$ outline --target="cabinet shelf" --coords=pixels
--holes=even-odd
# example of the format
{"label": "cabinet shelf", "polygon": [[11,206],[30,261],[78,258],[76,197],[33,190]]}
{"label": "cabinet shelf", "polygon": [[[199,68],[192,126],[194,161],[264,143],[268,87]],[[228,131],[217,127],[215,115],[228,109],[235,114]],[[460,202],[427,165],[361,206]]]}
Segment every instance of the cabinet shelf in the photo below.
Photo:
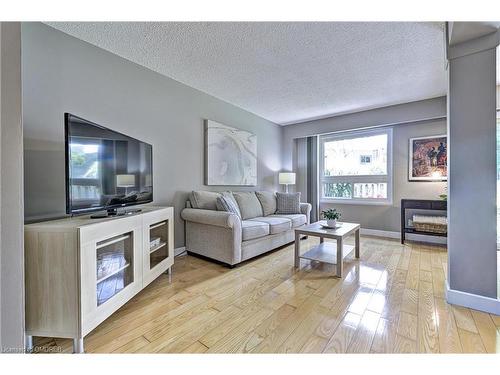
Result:
{"label": "cabinet shelf", "polygon": [[446,237],[447,235],[447,233],[438,233],[434,232],[420,231],[410,227],[407,227],[404,229],[405,233],[411,233],[424,235],[435,236]]}
{"label": "cabinet shelf", "polygon": [[130,266],[130,263],[127,263],[117,269],[105,275],[98,279],[97,279],[96,283],[98,284],[110,278],[124,270]]}
{"label": "cabinet shelf", "polygon": [[150,254],[151,254],[160,249],[164,247],[168,243],[164,242],[161,242],[159,245],[155,246],[154,247],[150,249]]}
{"label": "cabinet shelf", "polygon": [[95,250],[103,248],[121,241],[123,241],[129,238],[131,236],[127,235],[125,235],[100,243],[98,243]]}
{"label": "cabinet shelf", "polygon": [[151,226],[150,225],[150,230],[152,230],[160,227],[167,224],[167,222],[165,221]]}

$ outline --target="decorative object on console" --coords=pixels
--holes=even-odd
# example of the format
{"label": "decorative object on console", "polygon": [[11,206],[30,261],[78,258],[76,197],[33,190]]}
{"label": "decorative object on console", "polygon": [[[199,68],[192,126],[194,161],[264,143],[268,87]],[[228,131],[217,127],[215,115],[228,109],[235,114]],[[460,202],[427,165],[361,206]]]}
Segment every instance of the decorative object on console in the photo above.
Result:
{"label": "decorative object on console", "polygon": [[296,181],[296,174],[292,172],[283,172],[279,173],[279,184],[281,185],[285,185],[285,192],[288,193],[288,185],[295,185]]}
{"label": "decorative object on console", "polygon": [[277,209],[276,214],[300,214],[300,198],[301,194],[300,192],[294,193],[282,193],[276,192]]}
{"label": "decorative object on console", "polygon": [[447,135],[441,135],[435,136],[412,138],[409,141],[409,160],[408,177],[409,181],[447,181]]}
{"label": "decorative object on console", "polygon": [[322,211],[323,216],[326,220],[327,226],[331,228],[336,228],[337,226],[337,220],[341,218],[341,213],[339,212],[335,209],[330,209]]}
{"label": "decorative object on console", "polygon": [[417,231],[424,232],[444,234],[448,233],[447,232],[447,217],[443,216],[437,216],[417,215],[413,215],[412,219],[412,223],[414,227]]}
{"label": "decorative object on console", "polygon": [[444,193],[439,195],[439,196],[443,201],[447,201],[447,186],[445,186],[445,191]]}
{"label": "decorative object on console", "polygon": [[257,138],[255,134],[218,123],[210,120],[205,120],[205,185],[244,186],[257,186]]}

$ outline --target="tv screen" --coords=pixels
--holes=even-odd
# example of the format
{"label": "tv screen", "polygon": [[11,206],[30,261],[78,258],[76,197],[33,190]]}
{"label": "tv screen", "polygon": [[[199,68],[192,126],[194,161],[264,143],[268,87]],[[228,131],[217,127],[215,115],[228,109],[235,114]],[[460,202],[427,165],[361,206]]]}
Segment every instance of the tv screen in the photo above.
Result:
{"label": "tv screen", "polygon": [[152,145],[106,128],[73,115],[65,113],[66,168],[66,211],[70,214],[75,214],[103,210],[111,211],[119,207],[147,203],[153,201],[152,154]]}

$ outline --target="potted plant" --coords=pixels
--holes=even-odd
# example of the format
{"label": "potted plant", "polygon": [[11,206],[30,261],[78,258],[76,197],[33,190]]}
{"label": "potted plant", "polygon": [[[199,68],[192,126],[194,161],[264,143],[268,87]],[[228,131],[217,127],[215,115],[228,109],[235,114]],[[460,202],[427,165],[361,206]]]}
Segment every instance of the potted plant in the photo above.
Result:
{"label": "potted plant", "polygon": [[337,226],[337,220],[340,219],[341,215],[336,209],[330,209],[322,211],[323,217],[326,219],[328,228],[329,227],[334,228]]}
{"label": "potted plant", "polygon": [[447,201],[447,185],[444,190],[444,193],[439,195],[439,197],[442,199],[440,200]]}

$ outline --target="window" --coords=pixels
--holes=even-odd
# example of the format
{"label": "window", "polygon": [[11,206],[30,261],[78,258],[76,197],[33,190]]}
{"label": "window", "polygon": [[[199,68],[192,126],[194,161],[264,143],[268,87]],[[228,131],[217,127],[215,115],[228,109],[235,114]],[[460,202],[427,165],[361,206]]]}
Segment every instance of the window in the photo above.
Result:
{"label": "window", "polygon": [[72,185],[72,189],[71,194],[74,201],[86,201],[94,203],[99,202],[101,194],[101,186],[99,158],[98,155],[100,151],[100,144],[82,138],[80,141],[73,141],[70,145],[70,165]]}
{"label": "window", "polygon": [[379,130],[372,130],[320,136],[320,159],[319,163],[320,169],[320,184],[321,200],[331,202],[341,203],[372,204],[392,204],[392,128]]}
{"label": "window", "polygon": [[367,164],[371,163],[371,155],[361,155],[360,158],[360,163],[363,164]]}

